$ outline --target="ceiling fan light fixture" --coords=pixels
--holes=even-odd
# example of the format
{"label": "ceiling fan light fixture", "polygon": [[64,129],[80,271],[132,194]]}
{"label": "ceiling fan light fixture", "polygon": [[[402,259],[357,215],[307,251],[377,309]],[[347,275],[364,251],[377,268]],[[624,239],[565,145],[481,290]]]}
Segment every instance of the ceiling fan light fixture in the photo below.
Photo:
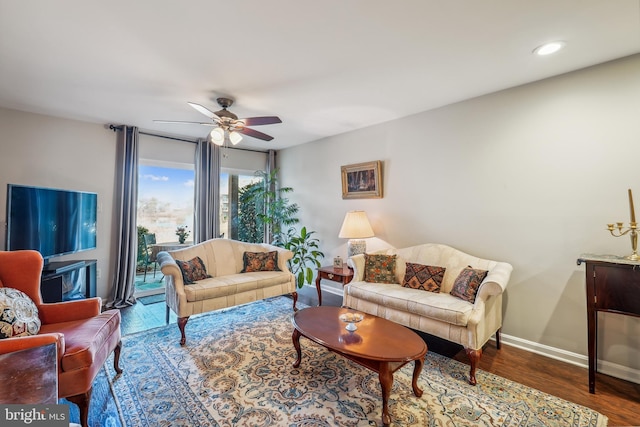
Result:
{"label": "ceiling fan light fixture", "polygon": [[215,127],[210,133],[210,137],[212,142],[217,145],[220,146],[224,145],[225,134],[224,130],[220,127]]}
{"label": "ceiling fan light fixture", "polygon": [[546,43],[535,48],[532,52],[539,56],[544,56],[552,54],[557,52],[565,47],[566,43],[562,41],[555,41]]}
{"label": "ceiling fan light fixture", "polygon": [[234,145],[238,144],[242,139],[242,135],[239,133],[235,131],[233,131],[229,133],[229,138],[230,142]]}

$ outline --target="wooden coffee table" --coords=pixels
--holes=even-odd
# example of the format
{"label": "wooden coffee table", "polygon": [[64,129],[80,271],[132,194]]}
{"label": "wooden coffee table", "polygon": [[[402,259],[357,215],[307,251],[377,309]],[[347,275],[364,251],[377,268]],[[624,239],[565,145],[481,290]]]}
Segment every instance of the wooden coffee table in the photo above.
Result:
{"label": "wooden coffee table", "polygon": [[326,306],[306,308],[298,311],[291,317],[294,328],[292,338],[297,354],[297,359],[293,365],[294,368],[299,368],[301,361],[300,337],[303,336],[342,356],[378,373],[382,391],[382,423],[387,427],[391,421],[388,410],[388,402],[393,382],[393,373],[409,362],[415,361],[412,383],[413,393],[420,398],[423,392],[416,383],[424,364],[427,347],[423,339],[414,332],[403,326],[372,315],[364,314],[364,319],[357,324],[358,329],[352,333],[345,329],[346,324],[339,320],[339,314],[356,311],[350,309]]}

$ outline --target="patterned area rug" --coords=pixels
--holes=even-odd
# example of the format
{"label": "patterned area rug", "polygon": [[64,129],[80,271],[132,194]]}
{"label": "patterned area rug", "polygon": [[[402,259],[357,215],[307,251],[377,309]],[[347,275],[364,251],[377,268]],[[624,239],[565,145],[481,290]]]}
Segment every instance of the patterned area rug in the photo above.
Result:
{"label": "patterned area rug", "polygon": [[[302,364],[298,370],[291,367],[296,358],[291,339],[291,299],[279,297],[192,318],[187,325],[187,345],[181,348],[176,324],[124,337],[121,364],[125,373],[116,375],[110,362],[97,381],[110,382],[122,419],[110,417],[105,424],[131,426],[287,426],[292,427],[381,426],[381,394],[378,375],[302,337]],[[608,418],[594,411],[482,371],[477,372],[478,386],[467,384],[468,365],[429,352],[418,384],[425,392],[420,399],[413,395],[411,385],[413,363],[395,373],[389,407],[393,426],[606,426]],[[108,407],[104,402],[95,402],[96,394],[91,406]]]}

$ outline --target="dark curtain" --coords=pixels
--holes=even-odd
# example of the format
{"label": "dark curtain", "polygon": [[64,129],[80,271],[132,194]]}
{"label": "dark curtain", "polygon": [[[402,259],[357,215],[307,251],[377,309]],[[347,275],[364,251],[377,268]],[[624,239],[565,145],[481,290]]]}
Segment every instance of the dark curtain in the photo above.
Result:
{"label": "dark curtain", "polygon": [[[271,149],[267,153],[266,176],[270,177],[272,172],[276,169],[275,156],[275,150]],[[272,230],[270,224],[265,224],[264,231],[264,236],[263,241],[266,243],[271,243],[273,239]],[[274,195],[276,190],[275,183],[272,179],[271,183],[271,188],[268,190]],[[267,200],[266,199],[265,205],[271,201]]]}
{"label": "dark curtain", "polygon": [[220,205],[219,197],[220,175],[220,150],[219,146],[209,143],[206,139],[199,139],[197,145],[195,159],[195,198],[194,221],[194,243],[199,243],[210,239],[219,237],[219,224],[218,217]]}
{"label": "dark curtain", "polygon": [[134,297],[137,254],[137,231],[136,224],[137,202],[138,152],[139,139],[138,128],[133,127],[124,126],[117,131],[118,138],[118,153],[116,177],[117,181],[117,187],[115,193],[117,208],[116,220],[117,241],[115,257],[116,265],[113,283],[111,300],[107,304],[107,308],[122,308],[133,305],[136,301]]}

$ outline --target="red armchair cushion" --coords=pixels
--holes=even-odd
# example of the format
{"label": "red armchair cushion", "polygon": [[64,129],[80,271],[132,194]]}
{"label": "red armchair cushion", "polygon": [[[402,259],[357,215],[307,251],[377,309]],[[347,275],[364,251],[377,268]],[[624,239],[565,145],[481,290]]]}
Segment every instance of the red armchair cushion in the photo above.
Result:
{"label": "red armchair cushion", "polygon": [[120,312],[117,310],[109,310],[91,318],[47,325],[43,325],[41,329],[41,333],[57,332],[64,335],[65,352],[62,357],[61,364],[61,370],[64,372],[88,367],[95,363],[96,356],[108,342],[113,335],[117,335],[119,342],[120,332]]}

